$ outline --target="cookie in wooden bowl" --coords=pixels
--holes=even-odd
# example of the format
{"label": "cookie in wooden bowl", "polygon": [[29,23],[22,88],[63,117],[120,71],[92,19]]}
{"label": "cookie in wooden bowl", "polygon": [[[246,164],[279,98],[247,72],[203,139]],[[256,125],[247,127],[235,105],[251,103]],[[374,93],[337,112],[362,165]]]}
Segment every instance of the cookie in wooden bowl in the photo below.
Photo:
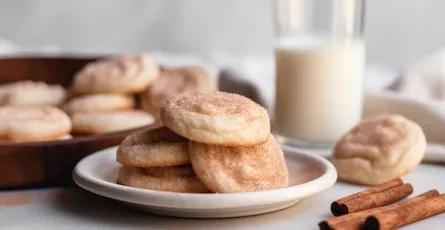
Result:
{"label": "cookie in wooden bowl", "polygon": [[73,133],[84,134],[100,134],[121,131],[150,125],[155,124],[155,119],[148,113],[144,111],[138,110],[123,110],[125,111],[103,112],[79,113],[72,114],[71,118],[73,126]]}
{"label": "cookie in wooden bowl", "polygon": [[58,140],[70,133],[72,126],[70,118],[61,110],[52,106],[35,106],[31,107],[17,106],[4,106],[0,108],[0,140],[4,142],[26,142],[45,141]]}
{"label": "cookie in wooden bowl", "polygon": [[86,66],[76,73],[72,83],[71,90],[73,94],[86,94],[105,93],[126,94],[137,93],[141,92],[149,86],[154,81],[159,77],[159,68],[154,59],[147,55],[129,54],[123,54],[106,58],[93,62],[87,64]]}
{"label": "cookie in wooden bowl", "polygon": [[69,114],[79,113],[100,112],[109,112],[125,110],[133,109],[135,106],[135,101],[134,97],[128,95],[112,94],[93,94],[89,95],[85,95],[73,98],[64,104],[63,110]]}
{"label": "cookie in wooden bowl", "polygon": [[67,96],[67,92],[61,85],[55,84],[47,84],[41,81],[32,81],[29,80],[25,81],[21,81],[10,83],[0,85],[0,105],[7,105],[28,106],[51,105],[56,106],[61,104],[65,100]]}
{"label": "cookie in wooden bowl", "polygon": [[149,85],[148,88],[139,94],[141,109],[149,112],[154,115],[157,120],[160,120],[160,112],[163,102],[172,97],[181,93],[198,91],[207,92],[212,92],[217,90],[216,77],[211,75],[211,73],[201,66],[197,65],[188,65],[184,66],[164,69],[161,73],[159,78]]}

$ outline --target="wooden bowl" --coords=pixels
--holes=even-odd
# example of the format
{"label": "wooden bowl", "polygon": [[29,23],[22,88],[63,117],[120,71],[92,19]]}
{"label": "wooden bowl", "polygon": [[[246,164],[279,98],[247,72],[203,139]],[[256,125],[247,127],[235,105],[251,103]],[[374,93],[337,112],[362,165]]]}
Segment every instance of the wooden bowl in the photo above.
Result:
{"label": "wooden bowl", "polygon": [[[0,144],[0,189],[31,187],[39,187],[68,185],[72,183],[72,171],[76,163],[85,156],[96,151],[112,146],[117,145],[128,135],[136,131],[147,127],[106,134],[77,137],[67,140],[41,142]],[[92,57],[85,58],[79,57],[15,57],[11,58],[0,58],[0,84],[16,81],[27,80],[43,81],[49,83],[60,84],[64,86],[69,86],[75,73],[87,63],[97,59]]]}

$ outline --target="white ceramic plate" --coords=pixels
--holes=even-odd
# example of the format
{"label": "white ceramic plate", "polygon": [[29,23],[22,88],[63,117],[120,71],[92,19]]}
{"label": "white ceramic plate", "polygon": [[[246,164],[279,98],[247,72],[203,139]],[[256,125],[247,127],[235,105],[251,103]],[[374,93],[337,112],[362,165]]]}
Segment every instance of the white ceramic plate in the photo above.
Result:
{"label": "white ceramic plate", "polygon": [[120,166],[115,159],[117,147],[112,147],[93,154],[81,160],[77,165],[73,173],[74,181],[81,187],[91,192],[120,201],[131,207],[156,214],[182,217],[205,218],[220,218],[245,216],[270,212],[286,208],[295,204],[304,198],[317,193],[333,185],[338,177],[333,165],[327,160],[320,156],[289,147],[283,147],[289,171],[290,180],[289,187],[279,189],[255,192],[220,194],[194,194],[167,192],[134,188],[116,184],[117,173]]}

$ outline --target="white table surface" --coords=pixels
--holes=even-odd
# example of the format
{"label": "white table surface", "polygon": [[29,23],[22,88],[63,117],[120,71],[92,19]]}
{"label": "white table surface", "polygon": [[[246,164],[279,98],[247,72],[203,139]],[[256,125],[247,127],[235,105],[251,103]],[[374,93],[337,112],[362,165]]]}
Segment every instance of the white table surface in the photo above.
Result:
{"label": "white table surface", "polygon": [[[257,229],[261,230],[272,229],[318,229],[317,222],[332,216],[329,210],[330,203],[336,199],[366,188],[337,182],[334,186],[287,209],[267,214],[249,217],[226,219],[187,219],[157,216],[132,210],[113,200],[101,197],[78,188],[61,188],[0,192],[0,196],[8,196],[19,193],[28,193],[41,195],[30,204],[18,205],[0,206],[0,229]],[[435,188],[445,193],[445,165],[422,164],[404,178],[405,181],[411,183],[414,187],[414,195]],[[423,229],[434,230],[444,229],[445,223],[445,213],[410,225],[402,229]]]}

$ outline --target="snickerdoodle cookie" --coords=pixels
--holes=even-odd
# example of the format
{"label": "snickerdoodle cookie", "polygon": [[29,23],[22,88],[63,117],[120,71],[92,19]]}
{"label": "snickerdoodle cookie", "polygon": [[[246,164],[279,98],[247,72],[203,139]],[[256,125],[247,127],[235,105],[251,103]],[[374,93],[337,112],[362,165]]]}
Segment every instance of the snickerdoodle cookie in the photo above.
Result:
{"label": "snickerdoodle cookie", "polygon": [[75,75],[71,89],[73,94],[109,93],[125,94],[138,93],[143,91],[151,83],[159,77],[159,68],[152,57],[141,55],[120,55],[111,57],[87,64],[84,68]]}
{"label": "snickerdoodle cookie", "polygon": [[198,177],[212,192],[223,193],[245,192],[265,190],[280,188],[288,186],[288,172],[283,153],[278,144],[271,134],[267,141],[254,146],[244,147],[228,147],[204,144],[191,141],[189,143],[189,152],[192,165]]}
{"label": "snickerdoodle cookie", "polygon": [[62,86],[58,85],[49,85],[43,82],[25,81],[16,82],[0,85],[0,105],[13,105],[28,106],[51,105],[59,105],[65,100],[67,96],[67,92]]}
{"label": "snickerdoodle cookie", "polygon": [[196,65],[189,65],[191,66],[186,66],[167,69],[162,71],[160,77],[147,88],[144,92],[140,94],[141,108],[142,109],[151,113],[159,120],[159,115],[163,102],[173,96],[179,94],[186,92],[199,91],[211,92],[217,90],[216,78],[209,73],[204,67]]}
{"label": "snickerdoodle cookie", "polygon": [[73,132],[77,133],[86,134],[97,134],[113,132],[125,130],[144,126],[152,124],[155,122],[154,118],[148,113],[143,111],[135,110],[127,110],[125,111],[105,112],[83,113],[76,113],[71,116],[73,127]]}
{"label": "snickerdoodle cookie", "polygon": [[175,96],[165,101],[161,110],[161,119],[164,124],[173,131],[191,140],[202,143],[229,146],[244,146],[255,145],[266,141],[270,133],[270,121],[267,111],[262,107],[248,98],[240,95],[221,92],[190,92]]}
{"label": "snickerdoodle cookie", "polygon": [[337,143],[331,160],[336,167],[340,179],[349,182],[370,185],[376,185],[392,179],[397,178],[407,173],[417,166],[422,160],[425,154],[426,140],[423,131],[419,125],[399,115],[386,114],[366,119],[350,131]]}
{"label": "snickerdoodle cookie", "polygon": [[116,160],[120,163],[127,166],[146,167],[156,167],[175,166],[179,165],[190,164],[190,160],[188,152],[187,139],[171,131],[165,127],[158,127],[160,128],[149,129],[140,131],[129,136],[122,142],[117,151]]}
{"label": "snickerdoodle cookie", "polygon": [[64,111],[70,114],[76,113],[99,112],[109,112],[113,111],[126,110],[134,108],[135,104],[134,98],[132,96],[115,94],[93,94],[91,95],[86,95],[74,98],[67,102],[63,107]]}
{"label": "snickerdoodle cookie", "polygon": [[56,107],[48,106],[27,107],[19,106],[21,107],[13,106],[0,107],[0,138],[2,141],[13,142],[22,142],[43,141],[56,140],[68,134],[71,130],[71,122],[69,117],[62,111]]}
{"label": "snickerdoodle cookie", "polygon": [[124,185],[137,188],[156,190],[173,192],[196,193],[205,193],[209,191],[205,185],[199,180],[190,165],[182,165],[184,166],[163,167],[143,168],[123,166],[120,170],[118,176],[118,183]]}

